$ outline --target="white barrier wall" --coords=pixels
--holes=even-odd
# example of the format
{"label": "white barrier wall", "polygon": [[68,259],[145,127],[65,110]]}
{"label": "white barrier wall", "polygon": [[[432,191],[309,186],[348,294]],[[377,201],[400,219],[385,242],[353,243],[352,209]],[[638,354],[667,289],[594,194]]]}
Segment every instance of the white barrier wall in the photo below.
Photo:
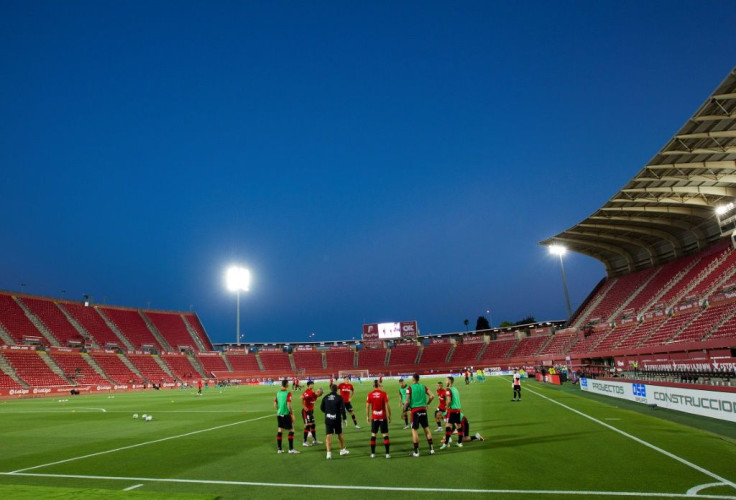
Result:
{"label": "white barrier wall", "polygon": [[582,390],[645,404],[655,404],[660,407],[718,419],[736,422],[736,393],[712,391],[663,386],[647,384],[582,378],[579,383]]}

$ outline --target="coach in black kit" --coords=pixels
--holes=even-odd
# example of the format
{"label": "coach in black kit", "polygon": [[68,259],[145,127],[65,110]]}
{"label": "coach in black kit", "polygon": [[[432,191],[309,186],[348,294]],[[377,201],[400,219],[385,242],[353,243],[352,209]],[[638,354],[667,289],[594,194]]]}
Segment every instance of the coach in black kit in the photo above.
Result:
{"label": "coach in black kit", "polygon": [[345,449],[342,426],[342,416],[345,411],[345,406],[342,397],[337,393],[338,389],[337,385],[332,384],[330,388],[331,392],[322,399],[320,409],[325,415],[325,427],[326,437],[325,441],[326,447],[326,458],[331,460],[332,456],[331,451],[332,437],[333,433],[338,435],[340,447],[340,455],[348,455],[349,451]]}

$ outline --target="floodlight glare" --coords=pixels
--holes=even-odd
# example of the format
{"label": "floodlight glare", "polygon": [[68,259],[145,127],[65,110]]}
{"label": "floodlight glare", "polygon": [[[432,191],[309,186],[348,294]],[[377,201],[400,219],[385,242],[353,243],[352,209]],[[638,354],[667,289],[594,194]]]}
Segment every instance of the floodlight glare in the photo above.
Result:
{"label": "floodlight glare", "polygon": [[229,291],[236,292],[237,303],[236,310],[236,342],[239,347],[241,341],[240,326],[240,291],[249,291],[250,279],[250,271],[245,268],[237,266],[231,266],[226,273],[226,284]]}
{"label": "floodlight glare", "polygon": [[226,283],[229,291],[248,291],[250,283],[250,274],[249,270],[238,266],[233,266],[228,269],[226,275]]}
{"label": "floodlight glare", "polygon": [[728,204],[717,206],[715,209],[716,214],[720,216],[733,209],[734,208],[734,204],[732,203],[728,203]]}
{"label": "floodlight glare", "polygon": [[565,255],[566,251],[567,251],[566,247],[565,247],[561,245],[550,245],[548,248],[550,253],[556,255],[561,256]]}

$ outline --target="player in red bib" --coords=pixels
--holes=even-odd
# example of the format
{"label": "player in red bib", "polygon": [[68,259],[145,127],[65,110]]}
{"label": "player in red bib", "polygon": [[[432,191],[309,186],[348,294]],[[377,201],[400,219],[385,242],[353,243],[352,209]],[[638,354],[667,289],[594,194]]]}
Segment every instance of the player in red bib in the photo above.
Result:
{"label": "player in red bib", "polygon": [[[351,398],[354,393],[354,386],[350,383],[348,375],[345,375],[343,383],[339,384],[338,388],[341,396],[343,400],[346,412],[350,413],[352,420],[356,429],[360,429],[360,427],[357,423],[357,420],[355,416],[351,401]],[[346,425],[346,414],[343,414],[343,420]]]}
{"label": "player in red bib", "polygon": [[435,430],[435,432],[440,432],[445,430],[446,408],[446,395],[445,390],[443,386],[443,382],[439,381],[438,380],[437,385],[436,393],[438,398],[438,406],[435,412],[435,419],[438,427]]}
{"label": "player in red bib", "polygon": [[[317,439],[316,430],[316,426],[313,413],[316,400],[320,397],[322,392],[321,389],[317,389],[317,393],[313,389],[314,382],[310,380],[307,383],[307,388],[301,396],[302,403],[303,407],[302,412],[302,418],[304,423],[303,440],[303,446],[311,446],[314,444],[321,444]],[[308,443],[308,439],[311,432],[312,443]]]}
{"label": "player in red bib", "polygon": [[390,458],[390,445],[388,425],[391,420],[391,412],[387,393],[382,390],[382,385],[379,380],[374,380],[374,390],[368,394],[366,401],[366,418],[367,422],[371,427],[371,438],[370,442],[371,448],[371,458],[375,458],[376,436],[379,428],[382,434],[386,453],[386,459]]}

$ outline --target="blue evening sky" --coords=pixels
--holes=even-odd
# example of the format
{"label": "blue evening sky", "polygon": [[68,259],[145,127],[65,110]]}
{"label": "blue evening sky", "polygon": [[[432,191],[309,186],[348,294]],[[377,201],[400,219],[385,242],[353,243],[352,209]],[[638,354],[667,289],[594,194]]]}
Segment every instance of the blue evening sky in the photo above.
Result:
{"label": "blue evening sky", "polygon": [[[197,312],[214,342],[235,340],[235,297],[222,284],[226,265],[239,262],[253,270],[252,288],[240,301],[245,341],[305,341],[312,331],[318,340],[359,338],[362,323],[416,319],[423,334],[458,331],[490,308],[492,324],[533,315],[540,321],[565,318],[559,265],[538,242],[572,226],[601,206],[660,149],[734,66],[736,3],[724,1],[322,2],[0,1],[0,210],[0,289],[78,299],[86,292],[98,303]],[[603,264],[582,255],[567,255],[565,263],[574,309],[604,275]]]}

